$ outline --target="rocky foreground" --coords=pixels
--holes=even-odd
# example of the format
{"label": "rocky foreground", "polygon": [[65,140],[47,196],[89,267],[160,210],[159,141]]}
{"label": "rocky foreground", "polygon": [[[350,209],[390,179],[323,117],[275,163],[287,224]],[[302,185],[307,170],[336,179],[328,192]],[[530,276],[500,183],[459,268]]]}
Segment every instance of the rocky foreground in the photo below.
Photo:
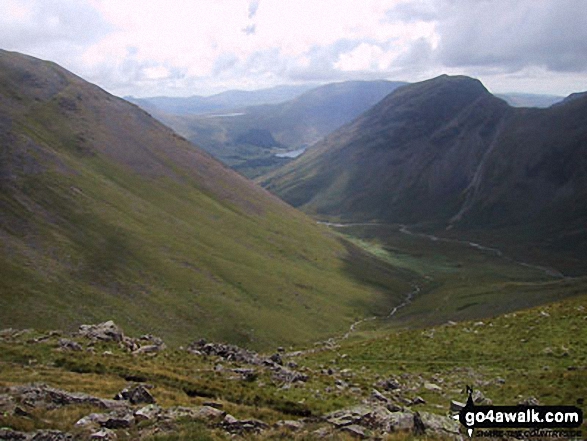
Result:
{"label": "rocky foreground", "polygon": [[[448,439],[463,439],[459,424],[446,412],[439,414],[418,409],[427,402],[406,385],[415,378],[386,378],[368,386],[357,383],[354,373],[332,367],[318,370],[299,365],[282,347],[269,357],[232,345],[196,341],[179,351],[169,350],[161,339],[150,335],[134,338],[127,337],[117,325],[111,321],[96,325],[82,325],[76,333],[67,335],[56,331],[31,337],[31,331],[4,330],[0,332],[0,342],[11,351],[24,347],[28,356],[37,355],[37,359],[30,359],[23,371],[52,372],[57,364],[59,377],[66,368],[68,382],[96,381],[95,375],[100,374],[117,382],[124,378],[125,386],[110,397],[103,393],[95,395],[50,385],[51,381],[18,384],[14,381],[4,381],[0,396],[0,412],[3,416],[0,440],[71,440],[161,439],[178,433],[179,439],[194,439],[185,433],[185,425],[196,425],[199,431],[214,439],[236,438],[327,439],[391,439],[392,435]],[[332,392],[345,407],[322,413],[303,405],[305,398],[294,402],[277,400],[281,391],[303,395]],[[199,366],[197,372],[212,376],[210,382],[219,385],[215,390],[203,380],[195,385],[177,376],[158,374],[164,361],[172,366],[174,357],[187,365]],[[167,396],[171,385],[180,384],[186,396],[179,399],[185,403],[179,405]],[[318,380],[329,384],[324,391],[314,388]],[[429,382],[423,385],[430,392],[442,387]],[[446,405],[456,412],[462,404],[454,401]],[[263,388],[276,392],[269,399],[263,395]],[[488,402],[482,394],[477,394],[477,403]],[[61,422],[50,423],[63,414]],[[30,379],[35,375],[21,375]]]}

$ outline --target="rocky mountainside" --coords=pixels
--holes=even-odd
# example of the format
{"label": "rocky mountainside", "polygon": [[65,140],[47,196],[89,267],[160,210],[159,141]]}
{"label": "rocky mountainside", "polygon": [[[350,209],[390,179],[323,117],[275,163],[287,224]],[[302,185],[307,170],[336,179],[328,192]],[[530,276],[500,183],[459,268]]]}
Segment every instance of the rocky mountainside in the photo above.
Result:
{"label": "rocky mountainside", "polygon": [[311,341],[347,328],[354,317],[399,301],[388,289],[362,279],[349,268],[366,257],[266,191],[226,167],[131,104],[113,96],[52,63],[10,52],[0,51],[0,322],[5,326],[70,328],[81,322],[113,318],[132,331],[156,333],[177,344],[195,334],[260,347],[276,342]]}
{"label": "rocky mountainside", "polygon": [[[581,333],[586,316],[585,295],[541,307],[480,321],[456,323],[420,330],[369,333],[344,340],[336,338],[297,352],[282,347],[265,354],[226,344],[197,340],[183,348],[171,349],[153,335],[130,337],[112,321],[94,325],[83,325],[73,332],[3,329],[0,334],[0,438],[7,440],[61,440],[282,439],[383,439],[392,440],[419,439],[468,440],[463,427],[452,418],[464,405],[467,387],[472,387],[475,405],[576,405],[584,410],[584,378],[587,367],[587,341]],[[517,344],[516,354],[503,350]]]}
{"label": "rocky mountainside", "polygon": [[467,229],[512,228],[525,229],[528,236],[549,241],[549,246],[560,247],[573,242],[577,255],[587,256],[587,236],[582,226],[587,219],[587,100],[582,95],[547,109],[513,108],[489,93],[479,81],[465,77],[441,77],[400,88],[354,121],[333,133],[302,157],[265,178],[262,185],[293,205],[314,215],[349,221],[376,221],[393,223],[426,224],[439,228]]}

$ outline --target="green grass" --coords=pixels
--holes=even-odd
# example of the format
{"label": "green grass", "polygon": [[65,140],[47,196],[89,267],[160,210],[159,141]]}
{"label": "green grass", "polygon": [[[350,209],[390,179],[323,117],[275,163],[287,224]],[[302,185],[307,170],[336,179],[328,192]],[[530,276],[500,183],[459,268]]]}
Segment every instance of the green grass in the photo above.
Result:
{"label": "green grass", "polygon": [[[113,319],[133,335],[149,332],[162,336],[169,344],[183,344],[202,336],[258,348],[309,343],[344,332],[355,319],[400,302],[402,284],[377,274],[348,273],[349,267],[363,264],[370,256],[348,250],[348,246],[311,220],[211,159],[133,106],[119,100],[46,63],[31,67],[20,59],[18,70],[9,63],[2,69],[0,94],[7,97],[6,111],[12,118],[12,136],[0,138],[6,166],[15,177],[0,188],[2,211],[0,257],[0,321],[3,327],[32,327],[40,329],[75,329],[80,324]],[[20,85],[20,70],[37,75],[40,69],[58,73],[65,82],[53,84],[51,79],[40,81],[41,91]]]}
{"label": "green grass", "polygon": [[402,272],[420,291],[408,306],[400,310],[387,324],[395,328],[409,326],[423,327],[452,321],[486,318],[581,294],[587,289],[587,279],[554,277],[537,268],[521,265],[507,256],[479,250],[461,242],[433,241],[426,237],[407,235],[400,232],[398,225],[359,225],[334,229],[355,245]]}

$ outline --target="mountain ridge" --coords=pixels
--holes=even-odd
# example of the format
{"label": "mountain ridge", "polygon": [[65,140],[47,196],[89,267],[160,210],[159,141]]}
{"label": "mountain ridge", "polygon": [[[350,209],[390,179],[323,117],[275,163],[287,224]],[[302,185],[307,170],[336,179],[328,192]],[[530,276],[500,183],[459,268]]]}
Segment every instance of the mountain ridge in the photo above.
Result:
{"label": "mountain ridge", "polygon": [[346,328],[355,316],[399,302],[405,282],[392,280],[382,283],[353,272],[352,266],[370,259],[296,210],[222,164],[157,121],[136,106],[113,96],[52,63],[0,50],[0,237],[0,319],[4,326],[71,329],[81,322],[113,319],[137,333],[156,333],[178,344],[197,335],[257,347],[320,339]]}
{"label": "mountain ridge", "polygon": [[355,120],[333,133],[296,161],[259,180],[264,186],[292,204],[315,216],[351,222],[372,221],[422,225],[439,230],[447,228],[461,230],[521,227],[526,223],[533,226],[525,234],[543,242],[554,233],[561,237],[572,233],[579,246],[586,241],[576,230],[582,219],[587,219],[586,207],[580,202],[586,193],[587,177],[585,160],[586,100],[582,94],[546,109],[514,108],[488,92],[478,80],[444,75],[424,82],[411,84],[398,89]]}

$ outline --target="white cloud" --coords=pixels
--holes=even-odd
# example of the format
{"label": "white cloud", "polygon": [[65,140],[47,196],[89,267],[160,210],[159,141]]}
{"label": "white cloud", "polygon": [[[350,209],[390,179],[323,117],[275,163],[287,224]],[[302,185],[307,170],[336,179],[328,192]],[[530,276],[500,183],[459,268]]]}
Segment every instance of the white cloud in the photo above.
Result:
{"label": "white cloud", "polygon": [[331,81],[355,78],[385,78],[417,81],[443,72],[476,75],[500,85],[520,85],[520,89],[536,88],[541,78],[553,86],[551,92],[563,92],[565,85],[580,85],[587,70],[587,17],[582,0],[367,0],[360,2],[351,0],[148,0],[1,0],[0,5],[0,47],[54,60],[80,75],[119,95],[184,95],[214,92],[226,87],[253,88],[298,81]]}

